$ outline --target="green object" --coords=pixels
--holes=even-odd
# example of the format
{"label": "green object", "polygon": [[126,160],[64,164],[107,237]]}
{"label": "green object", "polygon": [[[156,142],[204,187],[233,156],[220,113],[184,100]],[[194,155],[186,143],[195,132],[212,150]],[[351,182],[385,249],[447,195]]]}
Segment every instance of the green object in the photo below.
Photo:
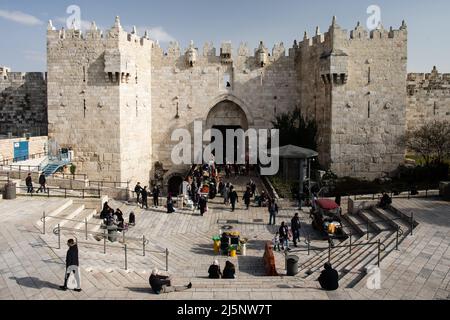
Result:
{"label": "green object", "polygon": [[218,236],[215,236],[211,239],[214,241],[219,241],[222,239]]}
{"label": "green object", "polygon": [[72,175],[75,175],[76,169],[77,167],[76,166],[72,164],[70,168],[70,171]]}

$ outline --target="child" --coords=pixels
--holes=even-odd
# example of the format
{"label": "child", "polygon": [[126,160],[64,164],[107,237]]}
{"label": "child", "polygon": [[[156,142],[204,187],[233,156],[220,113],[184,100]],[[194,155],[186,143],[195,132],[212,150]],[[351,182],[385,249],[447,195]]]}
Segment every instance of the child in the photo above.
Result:
{"label": "child", "polygon": [[276,251],[280,251],[281,253],[280,247],[280,243],[279,232],[277,232],[273,240],[272,240],[275,252]]}

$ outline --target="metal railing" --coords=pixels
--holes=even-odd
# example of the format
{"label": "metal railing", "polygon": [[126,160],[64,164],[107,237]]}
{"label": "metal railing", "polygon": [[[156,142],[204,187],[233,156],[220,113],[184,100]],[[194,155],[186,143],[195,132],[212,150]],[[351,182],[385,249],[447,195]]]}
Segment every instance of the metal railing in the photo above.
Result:
{"label": "metal railing", "polygon": [[[21,196],[40,197],[44,197],[51,198],[49,197],[72,198],[92,199],[91,198],[97,199],[101,199],[101,190],[95,189],[80,189],[58,188],[54,188],[46,187],[44,191],[38,193],[39,188],[33,187],[31,189],[28,187],[21,187],[17,186],[16,190],[20,191],[17,194]],[[27,192],[20,193],[22,190]]]}
{"label": "metal railing", "polygon": [[[160,254],[165,254],[165,263],[166,271],[169,272],[169,251],[167,248],[163,251],[159,250],[148,250],[147,245],[149,244],[149,240],[144,235],[142,238],[126,237],[126,230],[122,230],[122,242],[123,246],[117,246],[110,244],[108,245],[108,240],[111,236],[105,228],[103,232],[88,231],[87,225],[93,223],[88,223],[86,218],[85,223],[85,228],[84,230],[72,228],[61,227],[60,223],[53,230],[53,234],[58,237],[58,249],[61,249],[61,235],[64,230],[71,233],[84,233],[86,242],[88,239],[88,235],[96,236],[103,239],[103,244],[100,244],[89,242],[83,244],[91,246],[103,246],[103,254],[107,254],[107,248],[124,250],[124,262],[125,270],[128,270],[128,251],[141,251],[144,258],[147,253]],[[47,218],[66,220],[77,222],[79,221],[71,219],[67,219],[49,216],[45,217],[45,212],[41,220],[43,223],[43,234],[45,234],[45,222]],[[130,248],[129,246],[132,242],[141,244],[143,248]],[[82,243],[77,241],[77,243]]]}
{"label": "metal railing", "polygon": [[12,162],[13,163],[21,161],[26,161],[32,159],[40,158],[44,157],[48,155],[46,152],[41,152],[43,153],[39,153],[21,157],[14,158],[10,158],[1,160],[1,164],[4,165],[8,165]]}
{"label": "metal railing", "polygon": [[93,186],[98,188],[102,188],[106,187],[124,189],[129,190],[130,184],[130,182],[129,181],[125,182],[107,181],[90,181],[89,179],[88,184],[88,186]]}
{"label": "metal railing", "polygon": [[48,176],[48,177],[52,178],[68,180],[78,180],[79,177],[82,181],[88,180],[87,179],[87,174],[72,174],[70,173],[68,174],[60,172],[56,172]]}
{"label": "metal railing", "polygon": [[13,165],[9,164],[11,165],[0,165],[0,170],[5,171],[7,171],[19,173],[19,179],[22,179],[22,173],[24,178],[29,173],[35,172],[39,172],[43,170],[45,166],[39,165],[40,166],[30,165]]}
{"label": "metal railing", "polygon": [[[439,190],[435,188],[428,188],[424,189],[410,190],[396,191],[392,191],[386,192],[392,198],[405,198],[409,199],[414,198],[424,198],[433,197],[439,194]],[[352,198],[354,201],[363,200],[380,200],[383,195],[381,192],[370,192],[363,194],[349,195],[347,194],[342,197]]]}
{"label": "metal railing", "polygon": [[[328,262],[331,263],[333,250],[342,248],[349,249],[349,254],[352,255],[352,249],[359,247],[365,247],[369,246],[370,247],[376,245],[377,247],[377,264],[380,268],[381,260],[381,252],[385,251],[386,247],[384,243],[382,243],[380,239],[378,241],[374,242],[356,243],[352,243],[352,239],[353,235],[350,233],[349,238],[350,243],[347,245],[340,245],[336,246],[330,241],[327,248],[323,248],[311,247],[311,241],[309,235],[306,241],[308,246],[306,250],[296,250],[286,251],[285,253],[286,261],[289,254],[303,252],[307,252],[309,257],[311,252],[323,252],[328,251]],[[398,250],[399,243],[399,239],[403,233],[399,232],[401,231],[397,229],[396,250]],[[338,254],[340,254],[345,251],[339,251]]]}

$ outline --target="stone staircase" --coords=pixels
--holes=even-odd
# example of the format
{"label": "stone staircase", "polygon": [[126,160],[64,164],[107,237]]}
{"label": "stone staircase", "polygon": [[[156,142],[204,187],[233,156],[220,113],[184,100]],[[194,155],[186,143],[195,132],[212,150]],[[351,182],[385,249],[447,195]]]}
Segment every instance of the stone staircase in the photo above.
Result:
{"label": "stone staircase", "polygon": [[[392,210],[385,210],[374,207],[361,210],[356,214],[348,214],[343,217],[344,228],[352,234],[352,248],[351,253],[349,247],[350,243],[350,239],[345,240],[332,249],[331,254],[331,262],[334,268],[338,271],[340,278],[340,286],[344,288],[353,288],[366,276],[367,272],[366,268],[372,265],[376,266],[378,262],[378,241],[380,244],[381,251],[380,258],[380,262],[384,260],[392,251],[396,250],[397,244],[397,227],[399,230],[398,246],[405,240],[410,232],[410,222],[405,220],[405,217],[397,214]],[[321,252],[300,265],[300,273],[296,276],[305,280],[310,281],[317,279],[323,269],[323,265],[329,261],[327,247]],[[369,237],[367,237],[367,225],[369,225]]]}

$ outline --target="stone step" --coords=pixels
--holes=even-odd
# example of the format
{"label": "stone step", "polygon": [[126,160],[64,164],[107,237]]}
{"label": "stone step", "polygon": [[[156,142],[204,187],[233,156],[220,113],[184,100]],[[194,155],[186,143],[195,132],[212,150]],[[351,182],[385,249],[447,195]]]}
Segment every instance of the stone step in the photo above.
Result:
{"label": "stone step", "polygon": [[69,220],[75,219],[79,214],[85,210],[85,206],[81,204],[73,204],[61,212],[56,216],[59,218],[55,218],[53,223],[54,227],[56,227],[58,223],[62,229],[64,227],[72,221]]}
{"label": "stone step", "polygon": [[[371,251],[374,245],[359,245],[352,249],[352,254],[350,254],[349,248],[346,248],[342,251],[334,258],[332,254],[332,262],[333,268],[337,270],[341,273],[345,270],[349,271],[353,269],[352,265],[364,257],[366,253]],[[315,273],[321,271],[325,262],[328,262],[328,255],[321,262],[321,264],[318,264],[318,268],[312,271],[305,279],[310,279],[316,276]],[[375,242],[384,237],[384,234],[379,234],[374,237],[370,239],[369,242]],[[361,238],[354,244],[364,244],[368,241]]]}
{"label": "stone step", "polygon": [[366,234],[367,230],[367,223],[360,216],[351,214],[347,214],[342,216],[343,220],[347,222],[357,233],[361,235]]}
{"label": "stone step", "polygon": [[[349,273],[344,276],[341,280],[341,284],[343,287],[347,287],[356,279],[360,276],[367,274],[366,270],[367,266],[374,265],[376,266],[378,262],[378,254],[377,250],[372,254],[368,254],[359,264],[354,267],[354,274]],[[385,247],[385,251],[382,251],[380,255],[380,261],[388,256],[395,248],[396,237],[396,233],[392,233],[391,235],[382,242]],[[352,286],[356,285],[355,282]]]}
{"label": "stone step", "polygon": [[374,213],[370,210],[363,210],[359,212],[359,214],[365,221],[369,221],[370,225],[370,228],[374,228],[377,232],[380,232],[386,230],[391,230],[392,228],[389,224],[384,221]]}
{"label": "stone step", "polygon": [[[97,211],[93,209],[85,209],[79,213],[75,218],[73,219],[78,221],[70,221],[66,224],[65,225],[66,228],[71,228],[75,229],[84,230],[85,228],[85,218],[88,222],[96,215]],[[89,224],[88,226],[88,231],[89,229]]]}
{"label": "stone step", "polygon": [[[67,200],[61,200],[61,202],[51,206],[50,209],[45,210],[46,220],[46,225],[52,222],[52,220],[56,220],[51,216],[57,216],[63,211],[69,207],[73,204],[73,200],[69,199]],[[40,220],[39,219],[36,223],[37,228],[42,228],[43,224],[44,223]]]}
{"label": "stone step", "polygon": [[399,226],[406,233],[411,229],[410,224],[410,223],[404,220],[399,216],[393,212],[389,210],[382,209],[382,208],[375,207],[371,210],[373,210],[373,212],[384,218],[388,220],[391,220],[394,225],[395,223],[395,226]]}

